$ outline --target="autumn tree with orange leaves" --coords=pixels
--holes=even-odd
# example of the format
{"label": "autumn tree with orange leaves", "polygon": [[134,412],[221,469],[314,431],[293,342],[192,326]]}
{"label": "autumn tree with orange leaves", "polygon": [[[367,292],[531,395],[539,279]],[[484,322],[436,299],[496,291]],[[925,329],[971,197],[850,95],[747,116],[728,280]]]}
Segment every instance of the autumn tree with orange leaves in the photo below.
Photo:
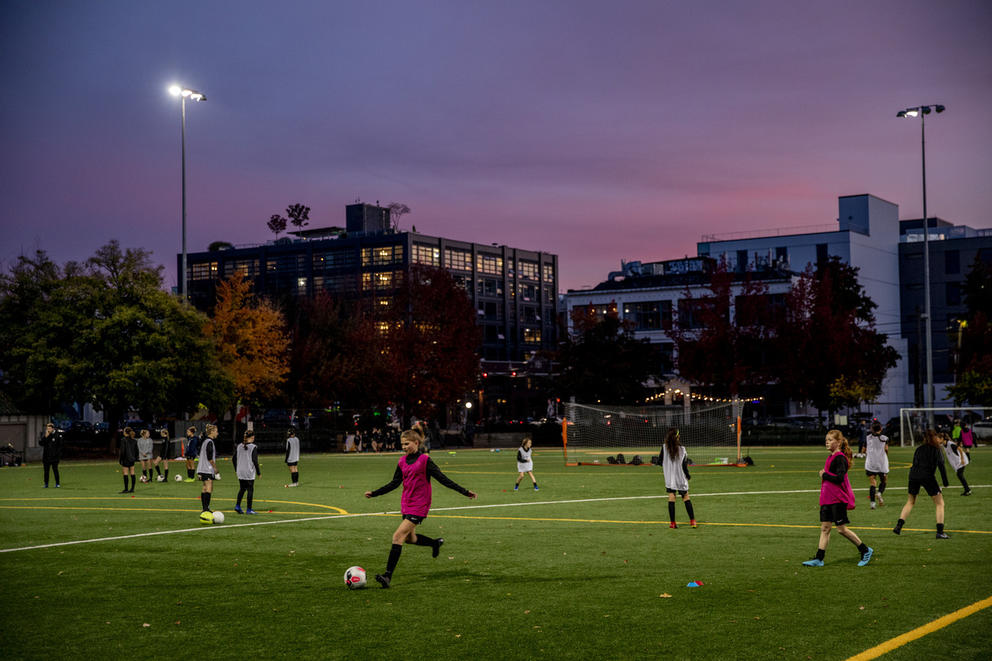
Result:
{"label": "autumn tree with orange leaves", "polygon": [[217,345],[221,365],[232,381],[237,402],[252,402],[277,396],[288,375],[288,352],[289,342],[282,313],[269,303],[256,297],[251,291],[251,284],[240,275],[235,275],[219,284],[217,291],[217,300],[212,318],[206,323],[205,332]]}

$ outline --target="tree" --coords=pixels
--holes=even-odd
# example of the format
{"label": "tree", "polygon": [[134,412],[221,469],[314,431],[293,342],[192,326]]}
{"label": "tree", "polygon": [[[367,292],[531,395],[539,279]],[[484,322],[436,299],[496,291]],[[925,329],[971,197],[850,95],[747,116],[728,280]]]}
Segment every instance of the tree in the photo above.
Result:
{"label": "tree", "polygon": [[739,293],[735,296],[734,274],[727,270],[725,263],[720,263],[711,274],[708,296],[693,297],[688,290],[679,305],[679,317],[670,334],[675,341],[678,354],[678,368],[681,376],[696,383],[712,386],[722,392],[738,395],[742,386],[765,384],[771,379],[768,364],[776,318],[782,314],[782,306],[774,305],[768,293],[768,286],[747,273],[739,286]]}
{"label": "tree", "polygon": [[438,407],[457,401],[475,384],[479,371],[480,330],[475,321],[475,311],[466,293],[446,269],[414,265],[397,289],[386,314],[375,320],[377,333],[364,340],[375,345],[382,341],[380,354],[387,380],[381,385],[384,395],[399,406],[405,423],[410,415],[427,416],[434,415]]}
{"label": "tree", "polygon": [[966,319],[959,321],[956,372],[956,383],[948,388],[948,392],[958,406],[966,402],[975,405],[987,405],[992,403],[992,311],[992,265],[982,260],[979,253],[967,276],[963,289],[965,303],[967,310]]}
{"label": "tree", "polygon": [[612,404],[632,404],[642,401],[647,393],[645,383],[660,372],[660,361],[655,348],[646,340],[636,339],[628,328],[619,318],[614,308],[600,318],[593,309],[575,308],[572,314],[574,332],[563,341],[558,356],[560,364],[559,390],[567,396],[574,396],[579,402],[600,402]]}
{"label": "tree", "polygon": [[391,223],[394,230],[398,230],[400,218],[404,215],[411,213],[411,208],[405,204],[396,202],[392,202],[387,207],[390,212]]}
{"label": "tree", "polygon": [[288,341],[283,314],[270,304],[257,298],[251,291],[251,283],[238,273],[219,284],[217,291],[217,301],[212,318],[206,323],[205,334],[217,345],[220,364],[233,386],[234,404],[241,401],[255,403],[261,399],[278,395],[288,373]]}
{"label": "tree", "polygon": [[90,401],[113,426],[132,408],[146,416],[189,411],[201,402],[212,406],[227,397],[228,382],[218,371],[213,345],[203,336],[204,316],[161,290],[161,267],[152,268],[146,250],[121,250],[116,240],[100,248],[84,266],[71,261],[61,269],[39,251],[33,258],[21,257],[10,275],[0,276],[0,338],[5,347],[1,364],[11,396],[26,410],[51,413],[58,404]]}
{"label": "tree", "polygon": [[294,227],[301,228],[309,224],[309,219],[310,207],[299,203],[295,203],[287,207],[285,217],[278,214],[271,215],[266,227],[278,236],[279,233],[286,230],[288,224],[292,224]]}
{"label": "tree", "polygon": [[828,261],[818,264],[815,271],[811,265],[800,275],[787,296],[787,314],[778,328],[775,372],[780,375],[780,383],[794,400],[810,402],[819,409],[833,411],[843,406],[858,406],[863,401],[871,401],[878,397],[886,372],[898,362],[898,353],[875,328],[874,310],[877,306],[866,294],[858,281],[858,269],[834,256]]}

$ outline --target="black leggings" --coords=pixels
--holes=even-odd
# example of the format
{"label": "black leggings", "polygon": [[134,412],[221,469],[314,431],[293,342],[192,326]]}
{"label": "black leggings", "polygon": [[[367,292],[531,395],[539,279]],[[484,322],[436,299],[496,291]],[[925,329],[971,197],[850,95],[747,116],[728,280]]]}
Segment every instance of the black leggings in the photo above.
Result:
{"label": "black leggings", "polygon": [[247,493],[247,508],[252,509],[253,502],[254,480],[239,479],[240,488],[237,497],[237,506],[240,507],[243,496]]}
{"label": "black leggings", "polygon": [[44,483],[46,487],[49,485],[49,474],[50,468],[54,473],[54,477],[56,485],[60,485],[60,475],[57,461],[55,462],[43,462],[44,468]]}
{"label": "black leggings", "polygon": [[961,467],[955,472],[958,478],[966,492],[970,490],[969,486],[964,476],[965,467]]}

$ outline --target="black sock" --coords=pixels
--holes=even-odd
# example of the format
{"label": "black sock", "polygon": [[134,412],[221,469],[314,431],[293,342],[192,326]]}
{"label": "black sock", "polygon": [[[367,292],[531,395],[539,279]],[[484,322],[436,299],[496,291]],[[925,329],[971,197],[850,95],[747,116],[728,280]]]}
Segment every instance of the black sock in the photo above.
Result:
{"label": "black sock", "polygon": [[130,478],[130,490],[133,491],[135,487],[135,481],[136,483],[135,475],[131,473]]}
{"label": "black sock", "polygon": [[294,484],[298,483],[299,479],[299,473],[294,471],[291,475],[292,481]]}
{"label": "black sock", "polygon": [[156,464],[155,467],[156,473],[159,475],[163,474],[162,473],[160,466]]}
{"label": "black sock", "polygon": [[671,523],[675,523],[675,503],[669,500],[668,505],[668,509],[670,521]]}
{"label": "black sock", "polygon": [[425,536],[426,535],[417,534],[417,539],[413,544],[420,546],[433,546],[435,542],[433,538]]}
{"label": "black sock", "polygon": [[391,577],[398,563],[402,550],[402,545],[398,544],[393,544],[392,543],[387,562],[387,568],[385,574],[387,577]]}
{"label": "black sock", "polygon": [[937,533],[943,533],[944,529],[944,524],[942,523],[937,523]]}
{"label": "black sock", "polygon": [[201,492],[201,501],[202,511],[209,511],[209,507],[211,498],[211,493],[205,492]]}
{"label": "black sock", "polygon": [[896,527],[901,529],[904,526],[905,520],[901,518],[897,521]]}
{"label": "black sock", "polygon": [[862,555],[863,555],[869,551],[868,546],[864,543],[862,542],[861,544],[857,546],[858,550],[858,552]]}
{"label": "black sock", "polygon": [[872,503],[875,503],[876,499],[876,488],[873,484],[869,488],[869,498]]}
{"label": "black sock", "polygon": [[124,473],[123,477],[124,483],[124,491],[128,491],[128,475]]}
{"label": "black sock", "polygon": [[820,561],[824,560],[825,556],[825,550],[823,549],[818,549],[816,552],[815,559],[822,560]]}
{"label": "black sock", "polygon": [[878,490],[878,494],[883,494],[886,488],[887,484],[887,480],[886,476],[882,475],[880,480],[880,484]]}
{"label": "black sock", "polygon": [[164,472],[165,481],[166,480],[168,480],[169,474],[169,470],[167,467]]}
{"label": "black sock", "polygon": [[194,475],[194,470],[192,469],[187,469],[187,475],[189,479],[193,479]]}
{"label": "black sock", "polygon": [[142,477],[147,478],[147,473],[146,469],[142,469]]}
{"label": "black sock", "polygon": [[693,506],[690,499],[683,502],[684,503],[687,513],[691,521],[695,519]]}

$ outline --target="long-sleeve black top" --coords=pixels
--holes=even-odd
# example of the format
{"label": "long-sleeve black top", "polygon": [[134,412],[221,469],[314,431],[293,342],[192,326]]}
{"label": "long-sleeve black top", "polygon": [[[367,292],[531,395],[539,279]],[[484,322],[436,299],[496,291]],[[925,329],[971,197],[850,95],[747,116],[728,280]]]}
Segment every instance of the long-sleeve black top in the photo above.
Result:
{"label": "long-sleeve black top", "polygon": [[831,462],[828,471],[823,473],[822,481],[829,481],[835,484],[841,485],[848,470],[849,466],[846,456],[842,454],[838,454]]}
{"label": "long-sleeve black top", "polygon": [[43,462],[48,463],[57,463],[61,460],[62,450],[62,441],[61,436],[54,432],[47,435],[43,434],[38,442],[43,448]]}
{"label": "long-sleeve black top", "polygon": [[924,480],[934,476],[935,470],[939,469],[941,476],[943,485],[947,487],[948,483],[943,454],[939,447],[927,444],[923,444],[917,448],[914,454],[912,466],[909,473],[909,478],[916,480]]}
{"label": "long-sleeve black top", "polygon": [[[433,477],[441,484],[468,497],[470,491],[459,485],[445,475],[429,456],[426,468],[428,482]],[[372,497],[376,497],[388,493],[401,485],[403,480],[403,474],[401,468],[397,464],[392,480],[387,484],[371,492]],[[409,465],[415,463],[422,453],[417,452],[404,457],[405,462]]]}

